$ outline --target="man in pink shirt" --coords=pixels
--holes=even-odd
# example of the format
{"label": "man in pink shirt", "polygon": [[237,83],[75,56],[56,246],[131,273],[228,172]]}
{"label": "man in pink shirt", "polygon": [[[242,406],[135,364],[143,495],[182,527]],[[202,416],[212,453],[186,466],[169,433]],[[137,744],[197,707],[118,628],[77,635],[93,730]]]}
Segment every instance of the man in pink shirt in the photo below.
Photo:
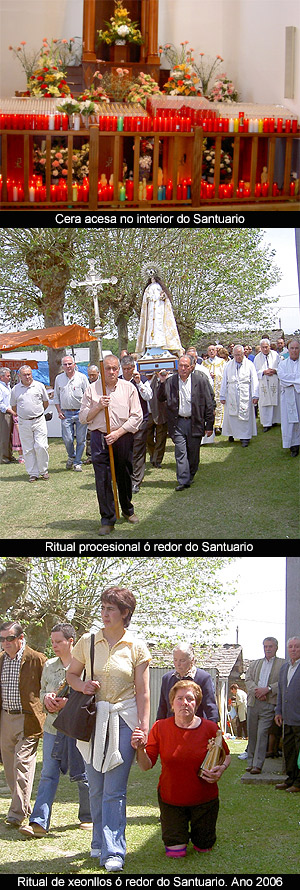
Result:
{"label": "man in pink shirt", "polygon": [[[103,395],[101,378],[88,386],[84,394],[79,415],[80,423],[86,423],[91,432],[91,454],[95,475],[96,489],[101,517],[100,535],[105,535],[113,531],[116,520],[116,516],[111,477],[108,445],[113,445],[113,450],[117,485],[122,513],[125,519],[132,523],[138,522],[131,499],[132,495],[132,464],[133,438],[142,423],[143,415],[137,390],[132,383],[119,378],[120,363],[116,356],[108,355],[103,359],[106,394]],[[107,435],[105,412],[106,407],[108,409],[110,424],[110,433]]]}

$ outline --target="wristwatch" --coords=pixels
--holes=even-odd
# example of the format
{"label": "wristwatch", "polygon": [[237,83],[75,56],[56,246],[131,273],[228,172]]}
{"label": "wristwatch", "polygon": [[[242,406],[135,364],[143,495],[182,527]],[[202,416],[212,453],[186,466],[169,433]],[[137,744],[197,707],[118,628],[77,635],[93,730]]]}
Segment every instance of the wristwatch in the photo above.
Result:
{"label": "wristwatch", "polygon": [[272,688],[269,684],[268,689],[269,690],[267,691],[272,692]]}

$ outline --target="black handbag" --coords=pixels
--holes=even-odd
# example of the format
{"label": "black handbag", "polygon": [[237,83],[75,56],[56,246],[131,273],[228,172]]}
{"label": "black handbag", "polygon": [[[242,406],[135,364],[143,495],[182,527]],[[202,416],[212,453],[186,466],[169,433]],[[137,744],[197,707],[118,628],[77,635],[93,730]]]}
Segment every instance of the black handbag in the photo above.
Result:
{"label": "black handbag", "polygon": [[[87,694],[71,689],[68,699],[64,707],[58,714],[52,725],[59,731],[70,737],[84,741],[89,741],[94,734],[96,719],[96,703],[94,694]],[[94,645],[95,635],[91,634],[91,641],[90,653],[91,665],[91,679],[93,679],[94,651]]]}

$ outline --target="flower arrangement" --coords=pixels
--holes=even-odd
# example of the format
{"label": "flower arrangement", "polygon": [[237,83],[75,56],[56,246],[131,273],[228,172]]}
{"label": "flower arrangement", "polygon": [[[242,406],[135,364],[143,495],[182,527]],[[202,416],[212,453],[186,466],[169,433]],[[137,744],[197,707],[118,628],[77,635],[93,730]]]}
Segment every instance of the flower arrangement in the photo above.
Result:
{"label": "flower arrangement", "polygon": [[70,116],[73,114],[79,114],[81,109],[80,110],[80,105],[79,101],[75,99],[70,96],[62,100],[60,104],[56,106],[57,111],[61,113],[66,114]]}
{"label": "flower arrangement", "polygon": [[138,103],[144,107],[146,107],[146,102],[149,95],[160,94],[160,90],[156,81],[148,74],[141,72],[140,73],[135,82],[132,83],[126,98],[128,103]]}
{"label": "flower arrangement", "polygon": [[[68,149],[64,146],[58,143],[54,143],[51,150],[51,176],[58,181],[59,177],[66,180],[68,173]],[[89,144],[87,143],[82,145],[80,149],[73,149],[72,156],[72,177],[74,181],[80,182],[89,174]],[[42,150],[38,145],[34,145],[33,172],[42,176],[44,183],[46,178],[46,150]]]}
{"label": "flower arrangement", "polygon": [[211,60],[210,57],[206,58],[204,53],[200,53],[200,61],[198,65],[193,58],[193,69],[197,75],[200,81],[202,93],[203,95],[208,97],[209,85],[212,79],[215,74],[217,69],[223,60],[221,56],[217,55],[214,60]]}
{"label": "flower arrangement", "polygon": [[108,102],[111,99],[117,102],[121,102],[126,99],[129,89],[132,83],[132,79],[129,73],[129,70],[125,68],[117,68],[110,72],[106,72],[103,76],[99,71],[94,75],[94,79],[98,79],[100,83],[99,90],[102,91]]}
{"label": "flower arrangement", "polygon": [[26,41],[21,41],[19,46],[15,47],[9,45],[8,49],[13,52],[13,53],[20,63],[25,73],[27,82],[35,70],[41,51],[29,50],[25,49],[26,45]]}
{"label": "flower arrangement", "polygon": [[186,96],[193,95],[201,95],[201,87],[199,79],[193,70],[190,64],[185,62],[175,66],[163,88],[163,92],[164,92],[170,95],[182,95]]}
{"label": "flower arrangement", "polygon": [[112,45],[121,40],[127,43],[133,43],[137,45],[143,43],[143,38],[141,32],[137,26],[137,22],[132,22],[127,9],[122,4],[122,0],[115,0],[115,7],[114,16],[110,17],[110,22],[106,22],[107,30],[98,30],[98,36],[99,42],[103,42],[108,45]]}
{"label": "flower arrangement", "polygon": [[[84,92],[78,97],[78,102],[85,102],[88,100],[96,104],[102,102],[109,102],[109,98],[104,87],[103,83],[103,76],[98,72],[96,72],[90,86],[85,88]],[[96,80],[96,78],[99,82],[97,86],[92,82]]]}
{"label": "flower arrangement", "polygon": [[233,82],[227,78],[226,74],[222,74],[215,82],[213,87],[208,97],[210,101],[219,102],[237,102],[239,97],[238,98],[238,93],[234,86]]}
{"label": "flower arrangement", "polygon": [[[215,161],[215,150],[213,146],[208,147],[206,142],[203,152],[202,169],[202,175],[207,179],[214,177]],[[231,181],[232,176],[232,157],[228,152],[221,149],[220,164],[220,176],[221,180]]]}
{"label": "flower arrangement", "polygon": [[[190,66],[194,74],[198,79],[200,86],[198,90],[202,95],[207,97],[210,101],[238,101],[238,95],[231,80],[228,79],[226,74],[220,75],[218,79],[213,82],[218,68],[224,60],[219,54],[213,59],[206,57],[204,53],[200,53],[200,61],[197,63],[194,56],[194,49],[188,45],[190,41],[182,41],[178,50],[173,44],[166,44],[159,47],[159,52],[162,57],[164,55],[172,66],[171,77],[172,77],[174,68],[176,70],[182,66]],[[172,92],[168,88],[166,92]]]}
{"label": "flower arrangement", "polygon": [[37,97],[53,97],[66,96],[70,94],[70,90],[67,84],[59,53],[60,48],[55,45],[59,41],[52,40],[50,45],[44,37],[42,50],[35,69],[29,79],[28,83],[28,87],[31,94]]}

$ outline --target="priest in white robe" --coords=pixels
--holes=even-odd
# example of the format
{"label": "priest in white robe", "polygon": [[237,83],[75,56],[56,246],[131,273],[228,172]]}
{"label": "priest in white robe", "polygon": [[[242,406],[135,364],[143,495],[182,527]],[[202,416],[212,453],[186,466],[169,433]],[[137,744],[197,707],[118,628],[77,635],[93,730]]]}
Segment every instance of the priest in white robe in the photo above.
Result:
{"label": "priest in white robe", "polygon": [[255,406],[258,402],[259,390],[259,385],[254,363],[248,361],[244,354],[243,345],[235,345],[233,352],[234,358],[225,364],[220,393],[220,400],[224,407],[224,416],[222,430],[222,434],[229,437],[230,442],[236,438],[240,440],[243,447],[247,447],[252,437],[257,435],[255,412]]}
{"label": "priest in white robe", "polygon": [[293,457],[299,455],[300,436],[300,345],[297,339],[292,339],[289,344],[289,358],[281,361],[277,371],[280,384],[281,398],[281,418],[282,440],[283,448],[289,448]]}
{"label": "priest in white robe", "polygon": [[256,369],[259,382],[259,413],[260,419],[264,432],[268,432],[274,424],[280,423],[280,401],[279,384],[277,374],[277,369],[280,362],[280,356],[275,350],[271,350],[269,338],[263,338],[260,342],[260,352],[254,357],[254,365]]}
{"label": "priest in white robe", "polygon": [[216,405],[214,429],[217,435],[221,433],[224,410],[220,400],[220,389],[224,370],[226,363],[225,359],[218,356],[217,351],[217,346],[211,343],[208,347],[207,352],[208,358],[203,360],[201,367],[206,368],[210,375],[213,386]]}

